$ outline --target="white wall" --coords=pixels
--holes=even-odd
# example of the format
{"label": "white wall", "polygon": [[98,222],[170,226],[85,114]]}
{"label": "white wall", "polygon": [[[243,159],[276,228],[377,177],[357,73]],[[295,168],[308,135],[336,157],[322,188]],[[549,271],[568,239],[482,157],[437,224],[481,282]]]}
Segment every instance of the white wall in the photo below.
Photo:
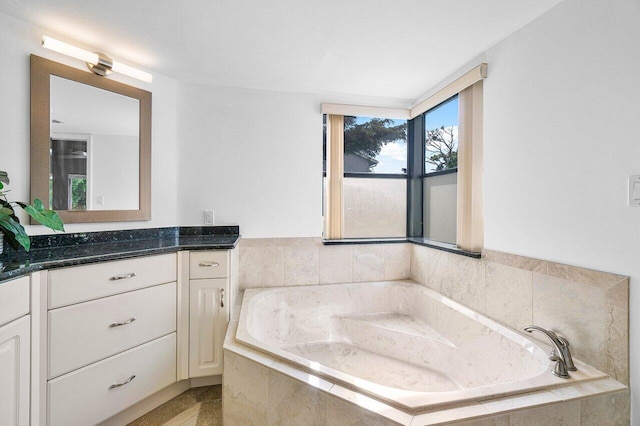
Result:
{"label": "white wall", "polygon": [[[87,69],[82,62],[48,51],[39,45],[44,31],[24,22],[0,13],[0,128],[2,132],[0,139],[0,169],[8,171],[11,181],[11,189],[10,200],[29,201],[29,130],[30,120],[29,55],[34,54],[81,69]],[[154,81],[150,84],[143,83],[114,73],[110,78],[153,92],[152,108],[153,114],[152,139],[152,221],[93,224],[65,224],[66,230],[72,232],[117,229],[158,227],[175,225],[177,220],[177,204],[178,148],[176,135],[177,131],[177,106],[178,82],[158,74],[154,74]],[[28,234],[51,233],[50,229],[39,226],[26,226]],[[26,224],[26,215],[21,215],[21,221]]]}
{"label": "white wall", "polygon": [[486,52],[489,74],[484,86],[485,113],[484,158],[485,248],[597,269],[631,276],[630,314],[631,334],[631,382],[634,425],[640,422],[640,293],[636,285],[640,282],[640,208],[627,207],[627,176],[640,173],[640,49],[640,3],[636,0],[597,1],[565,0],[540,18]]}
{"label": "white wall", "polygon": [[321,215],[322,179],[322,118],[319,100],[313,96],[261,91],[187,85],[181,92],[179,105],[180,141],[180,208],[179,219],[181,224],[202,224],[202,210],[214,209],[217,223],[239,223],[244,237],[293,237],[320,236],[322,231]]}

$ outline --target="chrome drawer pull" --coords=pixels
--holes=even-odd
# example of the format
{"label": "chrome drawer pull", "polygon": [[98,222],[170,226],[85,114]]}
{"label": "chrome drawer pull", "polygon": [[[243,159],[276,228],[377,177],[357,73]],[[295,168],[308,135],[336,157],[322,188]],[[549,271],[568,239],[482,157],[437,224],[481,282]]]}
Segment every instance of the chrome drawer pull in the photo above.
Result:
{"label": "chrome drawer pull", "polygon": [[220,307],[223,308],[224,308],[224,289],[220,289]]}
{"label": "chrome drawer pull", "polygon": [[221,265],[217,262],[213,262],[209,261],[210,262],[200,262],[199,265],[201,267],[218,267]]}
{"label": "chrome drawer pull", "polygon": [[136,319],[137,318],[133,317],[132,318],[124,322],[117,323],[113,323],[109,325],[109,328],[112,328],[121,326],[129,324],[135,321]]}
{"label": "chrome drawer pull", "polygon": [[137,275],[134,273],[127,273],[129,274],[124,274],[111,277],[110,278],[111,281],[114,281],[126,279],[135,277]]}
{"label": "chrome drawer pull", "polygon": [[137,375],[132,375],[124,382],[123,383],[113,384],[109,386],[109,389],[112,389],[123,386],[131,382],[136,376]]}

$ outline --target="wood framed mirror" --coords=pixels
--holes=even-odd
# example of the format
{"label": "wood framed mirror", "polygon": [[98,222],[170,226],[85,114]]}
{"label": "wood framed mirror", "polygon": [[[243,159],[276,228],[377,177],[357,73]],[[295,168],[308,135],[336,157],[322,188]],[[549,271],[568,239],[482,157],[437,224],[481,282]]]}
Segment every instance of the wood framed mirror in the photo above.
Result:
{"label": "wood framed mirror", "polygon": [[31,178],[31,199],[40,198],[46,207],[57,211],[65,223],[82,223],[151,220],[151,93],[119,82],[36,56],[31,54],[30,84],[31,88],[31,133],[30,156]]}

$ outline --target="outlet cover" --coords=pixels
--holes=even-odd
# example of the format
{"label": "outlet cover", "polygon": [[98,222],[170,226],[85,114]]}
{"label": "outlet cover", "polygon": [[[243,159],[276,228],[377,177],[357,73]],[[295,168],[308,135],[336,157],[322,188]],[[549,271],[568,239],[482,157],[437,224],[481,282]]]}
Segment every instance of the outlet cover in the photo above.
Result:
{"label": "outlet cover", "polygon": [[214,223],[214,211],[212,210],[205,210],[204,213],[204,225],[213,225]]}

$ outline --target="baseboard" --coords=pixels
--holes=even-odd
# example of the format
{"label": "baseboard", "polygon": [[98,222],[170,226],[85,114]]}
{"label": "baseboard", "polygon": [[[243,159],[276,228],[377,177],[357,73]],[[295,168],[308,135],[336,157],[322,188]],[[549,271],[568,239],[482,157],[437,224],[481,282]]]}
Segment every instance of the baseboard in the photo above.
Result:
{"label": "baseboard", "polygon": [[133,421],[189,389],[192,385],[190,380],[182,380],[171,385],[111,417],[97,426],[120,426],[125,425]]}
{"label": "baseboard", "polygon": [[217,385],[222,384],[222,378],[221,374],[216,376],[212,376],[193,378],[191,380],[191,387],[193,388],[197,387]]}

